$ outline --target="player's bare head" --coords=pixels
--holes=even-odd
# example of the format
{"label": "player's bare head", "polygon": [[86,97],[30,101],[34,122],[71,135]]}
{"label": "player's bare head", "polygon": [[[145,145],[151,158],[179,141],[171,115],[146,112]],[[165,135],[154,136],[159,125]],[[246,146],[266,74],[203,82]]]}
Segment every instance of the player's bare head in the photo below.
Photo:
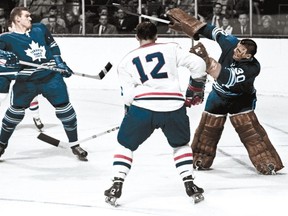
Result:
{"label": "player's bare head", "polygon": [[18,15],[20,17],[21,16],[23,11],[25,11],[29,12],[28,8],[24,7],[15,7],[15,9],[14,7],[10,13],[10,22],[14,22],[15,24],[15,20]]}
{"label": "player's bare head", "polygon": [[136,28],[136,34],[139,40],[156,40],[157,36],[157,29],[156,25],[149,21],[146,21],[139,23]]}
{"label": "player's bare head", "polygon": [[240,45],[241,43],[247,50],[248,51],[245,53],[250,54],[253,56],[257,53],[257,46],[256,42],[251,39],[243,39],[240,41]]}

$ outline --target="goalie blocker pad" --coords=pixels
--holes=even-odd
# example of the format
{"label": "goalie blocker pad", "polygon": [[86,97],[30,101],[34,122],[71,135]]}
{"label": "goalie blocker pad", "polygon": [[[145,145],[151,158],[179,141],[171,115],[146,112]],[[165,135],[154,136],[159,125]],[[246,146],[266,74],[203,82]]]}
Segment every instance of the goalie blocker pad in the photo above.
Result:
{"label": "goalie blocker pad", "polygon": [[252,112],[243,113],[230,116],[230,120],[235,129],[248,152],[251,161],[256,169],[261,173],[265,175],[269,175],[273,174],[277,171],[281,170],[284,167],[280,158],[276,150],[272,144],[264,128],[260,124],[254,111],[250,111]]}

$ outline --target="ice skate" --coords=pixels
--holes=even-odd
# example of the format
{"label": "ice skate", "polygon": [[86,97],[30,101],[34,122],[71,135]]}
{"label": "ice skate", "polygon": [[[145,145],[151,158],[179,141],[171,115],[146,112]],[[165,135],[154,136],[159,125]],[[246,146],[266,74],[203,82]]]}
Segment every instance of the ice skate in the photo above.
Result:
{"label": "ice skate", "polygon": [[33,117],[33,120],[36,127],[41,131],[41,130],[44,126],[40,118],[38,117]]}
{"label": "ice skate", "polygon": [[186,191],[186,192],[188,196],[193,198],[194,204],[196,204],[204,200],[204,196],[203,195],[204,191],[203,188],[201,188],[194,184],[192,176],[189,176],[183,179]]}
{"label": "ice skate", "polygon": [[78,145],[73,146],[71,147],[73,154],[77,156],[79,160],[84,161],[88,161],[87,157],[88,153],[88,152],[83,149]]}
{"label": "ice skate", "polygon": [[268,171],[267,175],[276,175],[275,166],[275,165],[271,163],[267,165],[268,169]]}
{"label": "ice skate", "polygon": [[193,164],[193,168],[197,170],[209,170],[209,168],[204,168],[202,165],[202,161],[200,160],[199,160],[195,161],[195,163]]}
{"label": "ice skate", "polygon": [[118,205],[116,201],[121,196],[122,192],[123,181],[125,181],[121,178],[114,178],[113,183],[113,185],[107,190],[105,190],[104,195],[106,196],[105,201],[107,203],[111,205],[112,206],[117,207]]}
{"label": "ice skate", "polygon": [[7,146],[0,143],[0,157],[3,155]]}

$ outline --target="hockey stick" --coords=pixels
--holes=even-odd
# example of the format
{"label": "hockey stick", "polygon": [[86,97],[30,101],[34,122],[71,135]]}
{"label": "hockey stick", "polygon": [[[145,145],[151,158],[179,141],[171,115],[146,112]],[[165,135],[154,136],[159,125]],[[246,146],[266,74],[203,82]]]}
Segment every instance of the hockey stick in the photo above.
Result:
{"label": "hockey stick", "polygon": [[112,128],[103,132],[99,133],[75,142],[72,142],[70,143],[59,140],[48,135],[43,133],[40,133],[37,138],[43,141],[56,147],[64,148],[71,147],[75,145],[80,144],[82,143],[106,134],[110,133],[119,129],[119,126]]}
{"label": "hockey stick", "polygon": [[128,10],[124,7],[119,4],[115,3],[112,3],[112,5],[117,7],[118,8],[122,10],[127,14],[140,17],[145,18],[156,21],[167,24],[171,23],[169,22],[171,21],[155,17],[150,16],[137,13],[132,12]]}
{"label": "hockey stick", "polygon": [[[98,73],[100,74],[95,75],[91,75],[77,72],[73,72],[74,75],[90,78],[101,80],[102,80],[112,67],[113,66],[109,61],[104,68]],[[42,65],[30,62],[22,61],[20,59],[19,63],[23,65],[39,68],[50,70],[61,73],[65,72],[65,70],[58,68],[45,65]]]}

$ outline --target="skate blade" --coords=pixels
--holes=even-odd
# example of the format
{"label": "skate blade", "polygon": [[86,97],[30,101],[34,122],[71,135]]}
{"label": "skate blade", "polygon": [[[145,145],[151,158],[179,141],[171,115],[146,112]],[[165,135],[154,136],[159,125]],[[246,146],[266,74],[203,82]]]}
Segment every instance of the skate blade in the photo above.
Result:
{"label": "skate blade", "polygon": [[105,200],[105,202],[109,204],[114,207],[118,207],[120,205],[116,202],[117,198],[115,197],[106,197]]}
{"label": "skate blade", "polygon": [[275,167],[274,164],[270,164],[268,165],[269,173],[267,174],[272,175],[276,175]]}
{"label": "skate blade", "polygon": [[87,161],[89,160],[85,157],[77,156],[80,161]]}
{"label": "skate blade", "polygon": [[194,204],[196,204],[204,200],[204,196],[200,193],[195,193],[197,194],[192,195],[193,201],[194,199]]}

